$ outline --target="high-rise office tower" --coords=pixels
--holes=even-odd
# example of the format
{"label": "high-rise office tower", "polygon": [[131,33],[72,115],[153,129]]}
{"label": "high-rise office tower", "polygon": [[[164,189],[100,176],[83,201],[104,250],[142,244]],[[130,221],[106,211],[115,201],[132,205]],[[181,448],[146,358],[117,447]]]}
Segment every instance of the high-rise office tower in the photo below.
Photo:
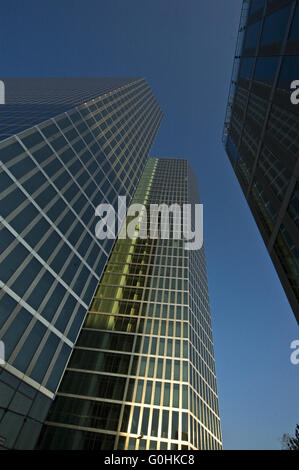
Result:
{"label": "high-rise office tower", "polygon": [[[40,437],[37,449],[158,449],[220,449],[222,445],[218,404],[212,335],[204,249],[186,250],[185,241],[178,236],[179,229],[183,229],[184,219],[170,218],[169,238],[151,237],[148,230],[145,235],[140,222],[138,236],[131,238],[119,238],[115,244],[96,292],[55,399],[51,407]],[[149,206],[156,204],[157,217],[161,216],[158,205],[163,204],[168,206],[199,203],[199,196],[196,179],[186,159],[159,159],[149,158],[132,202],[144,205],[149,215]]]}
{"label": "high-rise office tower", "polygon": [[299,318],[299,185],[298,181],[299,169],[299,104],[297,88],[299,77],[299,2],[290,0],[244,0],[242,10],[224,133],[224,142],[227,153],[244,193],[298,322]]}
{"label": "high-rise office tower", "polygon": [[0,327],[1,353],[4,345],[4,364],[0,364],[0,448],[30,449],[34,446],[49,407],[53,399],[114,243],[112,239],[100,240],[95,237],[95,208],[102,203],[117,204],[119,194],[127,196],[128,203],[134,193],[147,160],[148,153],[162,117],[160,109],[145,79],[3,79],[1,90],[5,89],[5,104],[0,104],[0,183],[1,187],[0,268]]}

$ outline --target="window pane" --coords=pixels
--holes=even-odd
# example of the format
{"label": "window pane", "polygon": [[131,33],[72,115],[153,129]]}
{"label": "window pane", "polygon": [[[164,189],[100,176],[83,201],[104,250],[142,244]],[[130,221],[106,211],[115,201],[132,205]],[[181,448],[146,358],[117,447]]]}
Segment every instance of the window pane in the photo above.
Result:
{"label": "window pane", "polygon": [[297,5],[291,28],[289,38],[289,40],[292,40],[299,39],[299,4],[297,4]]}
{"label": "window pane", "polygon": [[284,37],[286,30],[287,23],[289,18],[291,5],[290,4],[284,8],[279,10],[266,18],[264,22],[263,31],[261,39],[261,45],[265,45],[273,43],[278,43],[282,41]]}
{"label": "window pane", "polygon": [[283,61],[279,79],[278,87],[283,89],[290,90],[290,85],[292,81],[299,78],[298,76],[299,64],[299,56],[288,56],[283,59]]}
{"label": "window pane", "polygon": [[262,8],[264,8],[265,2],[265,0],[252,0],[251,3],[250,11],[250,15],[251,15]]}
{"label": "window pane", "polygon": [[257,22],[249,26],[246,31],[246,34],[244,46],[244,51],[247,49],[255,49],[257,45],[261,23]]}
{"label": "window pane", "polygon": [[279,58],[277,57],[260,57],[262,58],[258,58],[255,69],[254,80],[255,80],[266,83],[267,84],[272,84],[274,79],[278,63]]}
{"label": "window pane", "polygon": [[240,78],[250,79],[251,78],[254,61],[254,58],[242,58],[241,61],[240,66],[240,70],[239,75],[240,73]]}

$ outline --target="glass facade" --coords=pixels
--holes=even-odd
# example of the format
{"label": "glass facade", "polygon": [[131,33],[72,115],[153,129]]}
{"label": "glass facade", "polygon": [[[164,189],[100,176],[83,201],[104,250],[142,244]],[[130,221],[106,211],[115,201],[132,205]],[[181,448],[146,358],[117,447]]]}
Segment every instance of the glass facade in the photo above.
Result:
{"label": "glass facade", "polygon": [[[95,237],[96,207],[105,202],[117,206],[117,195],[124,195],[130,201],[142,174],[150,148],[162,118],[161,110],[145,80],[93,79],[93,87],[88,79],[73,80],[60,82],[56,79],[39,82],[28,78],[22,94],[22,81],[14,88],[8,80],[7,96],[16,101],[25,117],[19,121],[14,113],[1,125],[2,137],[14,132],[11,122],[19,129],[32,123],[25,103],[37,110],[43,109],[35,126],[4,138],[0,143],[1,218],[0,235],[0,339],[5,344],[5,364],[0,366],[0,448],[33,448],[45,416],[53,399],[114,243],[112,239],[100,240]],[[0,106],[3,115],[11,110],[10,104]],[[59,108],[62,114],[47,116]],[[15,90],[21,90],[16,99]]]}
{"label": "glass facade", "polygon": [[[222,449],[209,301],[204,250],[186,250],[182,239],[174,236],[178,228],[171,216],[169,238],[151,238],[140,221],[137,238],[118,238],[112,251],[62,380],[40,436],[37,449],[87,449],[91,450],[126,449],[167,450]],[[149,208],[149,204],[175,204],[200,203],[196,179],[186,159],[158,159],[150,158],[147,163],[132,201]],[[127,217],[127,224],[135,217]],[[179,225],[183,229],[183,218]],[[157,218],[160,213],[157,206]]]}
{"label": "glass facade", "polygon": [[299,106],[291,102],[291,83],[295,80],[299,80],[299,2],[288,0],[245,0],[242,7],[241,18],[225,125],[223,137],[225,148],[276,269],[296,318],[299,323],[299,240],[298,221],[299,207],[298,203],[299,147]]}
{"label": "glass facade", "polygon": [[14,134],[18,133],[44,121],[99,97],[122,87],[136,81],[136,79],[120,78],[100,78],[7,78],[1,79],[4,83],[5,106],[0,106],[0,141]]}

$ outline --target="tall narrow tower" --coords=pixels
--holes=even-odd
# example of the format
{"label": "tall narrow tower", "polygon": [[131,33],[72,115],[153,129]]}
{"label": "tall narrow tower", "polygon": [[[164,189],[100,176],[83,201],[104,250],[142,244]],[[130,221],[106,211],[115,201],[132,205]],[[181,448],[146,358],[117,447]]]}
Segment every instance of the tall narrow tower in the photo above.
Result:
{"label": "tall narrow tower", "polygon": [[[222,449],[209,301],[204,248],[186,251],[184,239],[173,236],[179,229],[183,229],[183,219],[177,224],[174,218],[170,218],[169,239],[145,237],[118,239],[113,249],[63,378],[41,434],[38,445],[38,449],[159,449]],[[186,159],[155,159],[151,158],[147,162],[132,202],[144,205],[147,209],[152,205],[164,204],[168,206],[200,203],[196,179]]]}

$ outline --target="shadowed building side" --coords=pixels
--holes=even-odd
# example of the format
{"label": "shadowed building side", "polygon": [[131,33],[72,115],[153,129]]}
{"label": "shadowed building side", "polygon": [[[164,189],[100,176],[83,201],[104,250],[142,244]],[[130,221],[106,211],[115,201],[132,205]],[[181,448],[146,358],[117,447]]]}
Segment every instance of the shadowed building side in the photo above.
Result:
{"label": "shadowed building side", "polygon": [[299,1],[283,0],[244,0],[243,4],[228,104],[223,140],[227,153],[277,272],[296,318],[299,324],[299,182],[299,105],[294,104],[291,99],[293,81],[299,79]]}

